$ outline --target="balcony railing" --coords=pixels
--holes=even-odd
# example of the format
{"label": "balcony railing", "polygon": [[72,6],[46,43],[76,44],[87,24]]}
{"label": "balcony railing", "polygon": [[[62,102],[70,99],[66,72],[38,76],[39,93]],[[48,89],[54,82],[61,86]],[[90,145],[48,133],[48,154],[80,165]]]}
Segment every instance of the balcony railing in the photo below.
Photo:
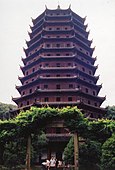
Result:
{"label": "balcony railing", "polygon": [[43,79],[74,79],[78,77],[76,76],[69,76],[71,77],[67,76],[63,76],[59,77],[54,76],[53,78],[53,76],[51,77],[41,76],[38,78]]}
{"label": "balcony railing", "polygon": [[76,56],[74,55],[71,55],[67,56],[41,56],[41,58],[46,58],[44,59],[49,58],[54,58],[52,59],[57,58],[74,58]]}
{"label": "balcony railing", "polygon": [[75,69],[76,67],[77,66],[72,66],[66,67],[63,66],[59,67],[41,67],[42,70],[58,70],[56,69],[60,70],[65,69],[63,70],[68,69]]}
{"label": "balcony railing", "polygon": [[68,88],[70,89],[37,89],[37,91],[44,92],[70,92],[79,91],[81,89],[77,88],[71,88],[73,89]]}
{"label": "balcony railing", "polygon": [[44,101],[42,102],[38,102],[40,101],[36,102],[36,104],[41,105],[68,105],[66,106],[71,105],[75,105],[80,103],[82,101],[78,100],[75,100],[77,101],[65,101],[67,102],[62,101],[58,101],[48,102],[49,101],[45,102]]}

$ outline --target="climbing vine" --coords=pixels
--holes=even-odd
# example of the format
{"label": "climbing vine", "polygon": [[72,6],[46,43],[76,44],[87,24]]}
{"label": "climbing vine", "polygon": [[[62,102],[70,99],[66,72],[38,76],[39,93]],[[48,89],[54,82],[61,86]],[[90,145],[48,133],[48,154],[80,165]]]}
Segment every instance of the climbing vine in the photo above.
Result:
{"label": "climbing vine", "polygon": [[[7,157],[11,159],[6,159],[7,154],[7,150],[9,154],[9,149],[11,149],[12,155],[13,156],[19,161],[18,159],[19,154],[24,155],[21,148],[22,142],[24,147],[26,147],[27,146],[23,143],[26,141],[26,143],[29,135],[33,136],[33,137],[41,133],[41,130],[45,130],[43,129],[54,120],[64,120],[64,126],[68,128],[71,133],[77,132],[78,135],[83,138],[87,141],[88,140],[100,142],[102,144],[114,134],[115,134],[115,121],[106,119],[94,120],[93,121],[86,118],[84,116],[81,112],[77,107],[71,107],[57,108],[45,107],[39,108],[35,107],[31,107],[31,110],[21,111],[19,115],[13,119],[9,120],[1,121],[0,119],[0,159],[5,157],[6,163],[7,164],[8,164],[8,160],[11,164],[12,157],[10,158],[9,156]],[[15,154],[12,148],[18,148],[17,153],[18,153],[17,157],[17,159]],[[1,163],[5,161],[1,159],[0,162]],[[105,158],[103,155],[103,163]],[[4,152],[5,149],[5,154]]]}
{"label": "climbing vine", "polygon": [[76,107],[65,107],[60,109],[58,108],[45,107],[41,108],[33,107],[29,110],[25,111],[26,112],[21,111],[19,115],[13,119],[10,120],[0,121],[0,141],[4,141],[11,140],[16,136],[24,137],[29,135],[32,133],[38,133],[48,124],[53,120],[56,119],[60,118],[64,120],[65,124],[66,127],[69,128],[70,132],[76,132],[82,137],[87,138],[91,138],[92,140],[96,140],[104,141],[112,135],[112,133],[115,133],[115,121],[111,120],[104,119],[91,121],[84,117],[80,110]]}

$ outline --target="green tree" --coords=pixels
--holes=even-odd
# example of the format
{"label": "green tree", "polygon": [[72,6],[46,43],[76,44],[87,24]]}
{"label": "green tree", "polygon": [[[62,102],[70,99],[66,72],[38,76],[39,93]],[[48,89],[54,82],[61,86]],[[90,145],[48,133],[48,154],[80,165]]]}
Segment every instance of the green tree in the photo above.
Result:
{"label": "green tree", "polygon": [[115,120],[115,106],[107,106],[106,109],[107,109],[106,118]]}
{"label": "green tree", "polygon": [[[86,140],[85,142],[80,144],[79,151],[79,161],[80,169],[85,170],[86,170],[86,167],[89,170],[99,170],[100,168],[99,169],[101,154],[101,144],[95,141]],[[64,150],[64,159],[65,163],[73,164],[74,162],[74,146],[73,137],[72,137]]]}
{"label": "green tree", "polygon": [[13,110],[17,108],[17,106],[15,105],[2,103],[0,101],[0,118],[4,117],[3,116],[3,115],[7,117],[6,114],[11,110]]}
{"label": "green tree", "polygon": [[115,134],[114,134],[107,140],[106,141],[103,145],[102,148],[102,156],[101,161],[103,170],[115,170]]}
{"label": "green tree", "polygon": [[38,135],[39,134],[35,135],[32,135],[32,152],[33,150],[32,157],[32,163],[36,162],[36,160],[39,160],[39,164],[41,164],[41,158],[43,150],[45,149],[48,143],[48,140],[44,132],[40,132],[42,133]]}
{"label": "green tree", "polygon": [[74,146],[73,142],[74,144],[73,136],[68,143],[65,149],[64,150],[64,158],[65,164],[73,164],[74,162]]}
{"label": "green tree", "polygon": [[98,170],[100,166],[101,150],[101,144],[99,142],[95,141],[87,140],[88,141],[84,141],[86,142],[80,145],[80,153],[79,155],[80,159],[79,164],[80,162],[80,167],[82,167],[82,169],[86,170],[86,169],[90,170],[94,169],[92,170]]}

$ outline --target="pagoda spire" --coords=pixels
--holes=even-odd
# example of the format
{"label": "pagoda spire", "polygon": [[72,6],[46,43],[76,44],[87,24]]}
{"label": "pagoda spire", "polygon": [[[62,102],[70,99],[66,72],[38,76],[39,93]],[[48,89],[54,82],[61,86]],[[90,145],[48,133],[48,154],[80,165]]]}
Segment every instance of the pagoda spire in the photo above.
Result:
{"label": "pagoda spire", "polygon": [[58,0],[58,4],[57,9],[60,9],[60,5]]}

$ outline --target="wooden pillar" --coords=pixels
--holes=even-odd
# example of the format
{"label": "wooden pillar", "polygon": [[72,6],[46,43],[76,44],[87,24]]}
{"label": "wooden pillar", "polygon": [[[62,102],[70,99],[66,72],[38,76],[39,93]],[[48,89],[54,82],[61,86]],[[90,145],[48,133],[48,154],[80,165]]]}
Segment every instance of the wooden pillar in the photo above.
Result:
{"label": "wooden pillar", "polygon": [[31,136],[30,135],[28,136],[27,147],[26,160],[26,170],[31,170],[30,165],[31,151]]}
{"label": "wooden pillar", "polygon": [[75,131],[74,136],[74,162],[75,170],[78,170],[79,169],[78,165],[79,153],[79,144],[78,139],[78,135]]}

